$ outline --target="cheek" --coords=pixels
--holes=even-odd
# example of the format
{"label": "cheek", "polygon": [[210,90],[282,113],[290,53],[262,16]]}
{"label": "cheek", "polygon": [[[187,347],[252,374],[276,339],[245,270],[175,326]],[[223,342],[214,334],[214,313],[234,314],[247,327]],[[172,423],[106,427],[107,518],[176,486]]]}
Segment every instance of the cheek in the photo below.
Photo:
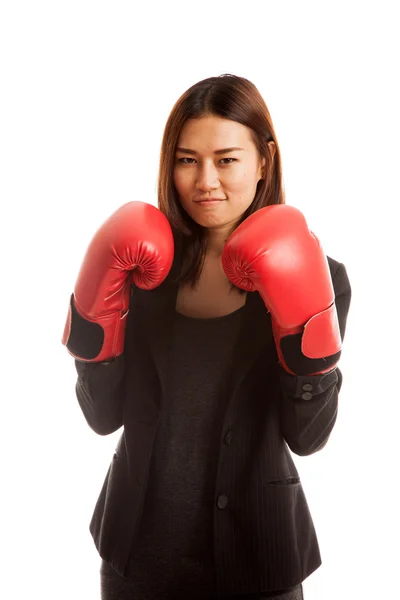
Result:
{"label": "cheek", "polygon": [[238,188],[244,189],[250,185],[252,185],[254,180],[256,176],[256,172],[252,166],[247,164],[243,164],[232,170],[230,174],[229,181]]}
{"label": "cheek", "polygon": [[188,174],[189,173],[185,173],[181,170],[175,170],[173,178],[175,186],[178,190],[187,188],[190,184],[191,178]]}
{"label": "cheek", "polygon": [[179,180],[179,176],[177,175],[176,171],[174,171],[173,176],[173,182],[176,188],[178,189],[180,186]]}
{"label": "cheek", "polygon": [[177,193],[179,197],[179,201],[182,207],[186,210],[190,204],[191,193],[190,191],[192,186],[188,180],[188,177],[183,176],[179,173],[174,173],[173,180]]}
{"label": "cheek", "polygon": [[245,195],[251,191],[254,183],[252,178],[250,177],[248,172],[242,172],[236,176],[229,182],[229,186],[232,192],[236,194]]}

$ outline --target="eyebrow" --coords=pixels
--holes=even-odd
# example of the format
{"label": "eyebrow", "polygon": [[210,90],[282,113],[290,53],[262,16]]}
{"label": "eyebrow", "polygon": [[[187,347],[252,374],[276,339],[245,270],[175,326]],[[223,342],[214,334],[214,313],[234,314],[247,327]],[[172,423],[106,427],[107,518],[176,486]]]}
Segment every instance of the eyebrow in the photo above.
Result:
{"label": "eyebrow", "polygon": [[[229,148],[222,149],[214,151],[214,154],[222,154],[235,151],[244,151],[244,149],[239,147],[231,147]],[[196,155],[198,153],[194,150],[180,147],[176,147],[176,152],[180,152],[188,154]]]}

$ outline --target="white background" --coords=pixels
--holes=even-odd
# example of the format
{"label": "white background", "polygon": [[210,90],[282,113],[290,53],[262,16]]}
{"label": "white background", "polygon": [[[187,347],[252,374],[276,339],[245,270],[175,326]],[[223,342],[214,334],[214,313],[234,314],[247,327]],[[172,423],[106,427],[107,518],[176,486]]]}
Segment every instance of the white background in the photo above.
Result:
{"label": "white background", "polygon": [[398,307],[399,243],[399,41],[395,2],[274,2],[266,1],[214,2],[39,1],[5,0],[0,10],[1,94],[1,239],[3,280],[1,298],[2,361],[1,398],[2,431],[1,554],[1,594],[5,599],[99,599],[99,558],[88,530],[89,521],[121,430],[105,437],[96,435],[86,423],[75,396],[76,374],[72,358],[61,344],[68,303],[86,247],[100,224],[123,203],[136,199],[156,204],[158,160],[163,127],[175,101],[189,86],[206,77],[228,73],[247,77],[259,88],[270,110],[281,148],[287,203],[301,208],[328,255],[345,264],[354,291],[341,363],[343,378],[338,419],[328,444],[319,454],[295,458],[320,541],[323,565],[303,583],[306,600],[399,598],[399,519],[398,515],[399,345]]}

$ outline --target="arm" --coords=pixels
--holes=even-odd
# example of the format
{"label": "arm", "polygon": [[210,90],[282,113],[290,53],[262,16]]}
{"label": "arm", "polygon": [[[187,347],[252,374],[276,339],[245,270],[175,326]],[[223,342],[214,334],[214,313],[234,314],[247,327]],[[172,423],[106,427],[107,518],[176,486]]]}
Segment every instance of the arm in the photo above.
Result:
{"label": "arm", "polygon": [[[289,374],[280,366],[281,396],[281,424],[284,437],[290,449],[295,453],[301,456],[309,455],[322,449],[327,442],[336,420],[338,408],[338,397],[342,382],[342,373],[338,367],[331,371],[322,375],[296,376]],[[347,317],[351,299],[351,287],[344,264],[340,264],[333,277],[333,285],[335,292],[335,300],[342,342],[345,334]]]}
{"label": "arm", "polygon": [[88,424],[95,433],[102,435],[107,435],[119,429],[123,423],[123,408],[125,365],[125,355],[121,354],[109,363],[89,363],[75,360],[75,365],[78,375],[75,390],[78,401]]}
{"label": "arm", "polygon": [[62,342],[73,357],[78,375],[76,393],[80,406],[89,425],[97,434],[106,435],[119,429],[123,423],[123,406],[125,386],[125,375],[126,333],[131,329],[130,335],[137,335],[136,328],[132,327],[132,296],[131,279],[139,289],[151,290],[159,286],[167,276],[172,264],[174,251],[174,242],[171,228],[166,217],[158,208],[140,201],[133,201],[125,204],[112,214],[97,231],[86,252],[70,302]]}
{"label": "arm", "polygon": [[134,284],[129,292],[131,293],[126,326],[126,334],[123,353],[107,362],[96,362],[90,363],[85,361],[75,360],[75,365],[78,376],[75,389],[78,401],[88,424],[95,433],[102,435],[107,435],[119,429],[123,424],[123,400],[125,392],[125,366],[126,354],[131,346],[132,336],[139,336],[138,323],[134,326],[136,297]]}
{"label": "arm", "polygon": [[351,293],[350,284],[343,263],[339,265],[333,277],[327,258],[317,237],[309,229],[302,212],[291,205],[268,205],[255,212],[239,225],[226,242],[222,256],[223,268],[229,280],[240,288],[250,291],[258,290],[271,316],[271,322],[278,356],[282,391],[281,419],[283,435],[292,451],[300,455],[310,454],[321,448],[328,438],[336,420],[338,395],[342,379],[340,371],[337,367],[340,357]]}

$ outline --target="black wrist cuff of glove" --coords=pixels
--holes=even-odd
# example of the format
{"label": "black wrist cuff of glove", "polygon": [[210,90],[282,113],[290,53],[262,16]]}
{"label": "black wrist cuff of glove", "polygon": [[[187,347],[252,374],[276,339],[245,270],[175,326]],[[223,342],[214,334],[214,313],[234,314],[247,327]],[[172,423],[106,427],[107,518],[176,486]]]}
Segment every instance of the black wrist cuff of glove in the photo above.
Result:
{"label": "black wrist cuff of glove", "polygon": [[70,334],[66,346],[72,355],[83,360],[93,360],[99,355],[103,347],[104,341],[104,329],[97,323],[91,322],[83,318],[77,311],[74,304],[74,294],[72,294],[70,299],[71,317]]}
{"label": "black wrist cuff of glove", "polygon": [[336,366],[341,356],[341,351],[338,352],[330,356],[316,359],[310,359],[303,354],[301,349],[302,333],[291,335],[281,338],[280,343],[281,350],[285,361],[290,370],[299,375],[312,375]]}

